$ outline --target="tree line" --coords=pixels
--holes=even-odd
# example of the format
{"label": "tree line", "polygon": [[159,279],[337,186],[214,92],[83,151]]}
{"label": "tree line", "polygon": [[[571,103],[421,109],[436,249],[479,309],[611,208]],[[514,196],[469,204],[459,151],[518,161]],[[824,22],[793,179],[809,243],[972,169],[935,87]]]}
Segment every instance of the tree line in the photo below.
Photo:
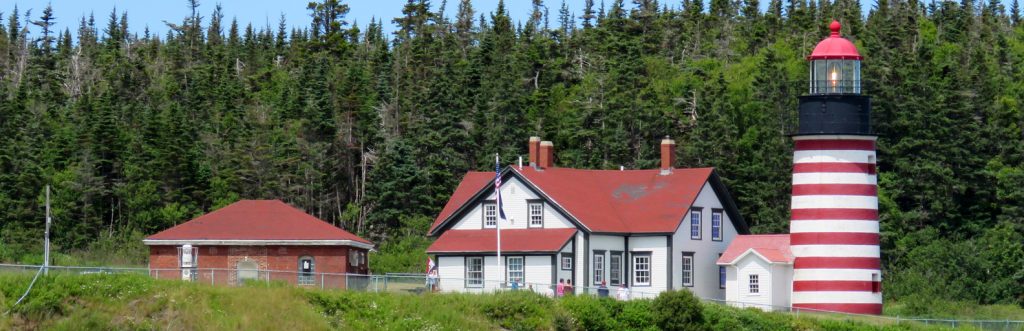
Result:
{"label": "tree line", "polygon": [[[225,18],[221,7],[205,8],[190,0],[190,15],[168,25],[167,35],[128,30],[128,14],[114,10],[106,18],[80,17],[77,32],[54,30],[58,11],[49,7],[37,14],[11,9],[0,28],[0,258],[10,260],[39,250],[44,185],[53,185],[54,241],[62,252],[80,251],[117,238],[133,241],[243,198],[279,198],[320,218],[385,245],[422,236],[466,170],[491,170],[494,152],[510,161],[526,153],[526,139],[533,134],[554,141],[558,166],[601,169],[657,167],[659,139],[667,135],[679,141],[677,167],[717,167],[755,233],[781,233],[788,229],[792,142],[797,96],[807,92],[806,58],[834,18],[843,23],[843,36],[855,41],[864,57],[865,92],[873,97],[874,127],[880,136],[878,160],[883,251],[887,296],[912,299],[914,295],[983,302],[1024,302],[1024,62],[1024,36],[1017,0],[1007,9],[1000,2],[881,0],[865,14],[856,0],[770,0],[765,11],[757,0],[684,0],[679,4],[646,0],[598,2],[587,0],[581,14],[536,0],[527,20],[514,23],[500,0],[496,8],[474,8],[470,0],[461,0],[454,18],[445,14],[446,1],[409,0],[399,18],[350,23],[346,3],[336,0],[309,3],[311,26],[291,29],[283,15],[276,26],[244,26]],[[392,34],[383,33],[387,23],[397,27]]]}

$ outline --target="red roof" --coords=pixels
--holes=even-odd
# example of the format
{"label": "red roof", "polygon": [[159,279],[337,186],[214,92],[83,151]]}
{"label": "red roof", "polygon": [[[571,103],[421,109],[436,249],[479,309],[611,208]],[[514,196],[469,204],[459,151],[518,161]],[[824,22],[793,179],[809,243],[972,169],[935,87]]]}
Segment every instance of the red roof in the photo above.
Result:
{"label": "red roof", "polygon": [[[590,170],[563,168],[551,168],[537,170],[532,167],[510,169],[519,174],[544,194],[550,201],[563,209],[589,230],[595,232],[642,233],[663,233],[674,232],[712,173],[713,168],[675,169],[663,176],[660,169],[644,170]],[[492,182],[495,173],[487,172],[470,172],[465,177],[431,227],[431,233]]]}
{"label": "red roof", "polygon": [[146,238],[146,240],[347,240],[373,245],[369,241],[312,216],[279,200],[242,200],[153,235]]}
{"label": "red roof", "polygon": [[772,263],[793,263],[794,257],[790,250],[790,234],[773,234],[771,235],[739,235],[731,242],[726,250],[718,260],[716,264],[732,264],[749,250],[753,250]]}
{"label": "red roof", "polygon": [[432,225],[431,230],[444,220],[453,214],[476,194],[487,185],[491,185],[495,176],[495,172],[471,172],[466,174]]}
{"label": "red roof", "polygon": [[824,59],[834,59],[857,60],[861,60],[862,58],[854,44],[845,38],[841,37],[839,33],[841,26],[838,21],[833,21],[830,26],[831,32],[831,36],[819,42],[811,54],[808,58],[809,60]]}
{"label": "red roof", "polygon": [[[558,252],[569,240],[576,233],[576,229],[568,228],[561,229],[512,229],[502,230],[502,252]],[[495,252],[497,247],[496,230],[492,229],[482,229],[478,230],[458,230],[446,231],[427,249],[427,253],[466,252]]]}

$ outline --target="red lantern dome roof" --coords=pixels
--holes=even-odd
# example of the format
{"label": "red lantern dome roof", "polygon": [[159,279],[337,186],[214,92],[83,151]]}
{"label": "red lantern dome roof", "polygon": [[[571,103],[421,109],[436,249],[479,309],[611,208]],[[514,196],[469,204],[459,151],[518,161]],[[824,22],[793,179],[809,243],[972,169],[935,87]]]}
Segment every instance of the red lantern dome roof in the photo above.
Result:
{"label": "red lantern dome roof", "polygon": [[808,56],[808,60],[827,59],[861,60],[862,58],[854,44],[848,40],[840,36],[839,32],[841,28],[840,22],[834,20],[830,25],[831,35],[817,44],[810,56]]}

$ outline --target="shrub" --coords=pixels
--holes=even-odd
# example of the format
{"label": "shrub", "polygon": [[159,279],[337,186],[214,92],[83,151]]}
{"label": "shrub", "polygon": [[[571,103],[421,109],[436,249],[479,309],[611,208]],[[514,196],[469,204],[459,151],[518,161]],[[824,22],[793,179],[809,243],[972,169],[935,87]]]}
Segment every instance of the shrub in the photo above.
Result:
{"label": "shrub", "polygon": [[621,311],[616,318],[622,325],[625,330],[657,330],[657,327],[654,323],[654,316],[651,309],[652,303],[650,300],[632,300],[621,303]]}
{"label": "shrub", "polygon": [[705,329],[701,305],[699,301],[692,293],[687,290],[664,291],[656,298],[652,304],[653,315],[657,325],[663,330],[701,330]]}
{"label": "shrub", "polygon": [[618,302],[610,299],[598,299],[587,296],[567,296],[559,300],[560,305],[571,315],[580,329],[587,330],[615,330],[619,329],[616,321],[614,317]]}
{"label": "shrub", "polygon": [[490,319],[497,322],[502,328],[513,330],[531,330],[544,329],[546,325],[550,325],[546,317],[550,315],[552,305],[550,300],[540,295],[527,291],[496,292],[482,307],[482,312]]}

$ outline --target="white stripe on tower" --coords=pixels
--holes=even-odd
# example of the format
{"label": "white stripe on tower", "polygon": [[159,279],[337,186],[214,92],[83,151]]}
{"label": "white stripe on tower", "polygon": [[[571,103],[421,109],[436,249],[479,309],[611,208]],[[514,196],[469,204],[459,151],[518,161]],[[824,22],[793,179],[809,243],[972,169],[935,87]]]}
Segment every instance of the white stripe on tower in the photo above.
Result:
{"label": "white stripe on tower", "polygon": [[792,301],[793,307],[800,308],[869,313],[881,313],[879,232],[878,219],[877,178],[875,171],[875,137],[856,136],[817,135],[795,137],[792,201],[791,205],[792,217],[790,227],[792,252],[795,256]]}

